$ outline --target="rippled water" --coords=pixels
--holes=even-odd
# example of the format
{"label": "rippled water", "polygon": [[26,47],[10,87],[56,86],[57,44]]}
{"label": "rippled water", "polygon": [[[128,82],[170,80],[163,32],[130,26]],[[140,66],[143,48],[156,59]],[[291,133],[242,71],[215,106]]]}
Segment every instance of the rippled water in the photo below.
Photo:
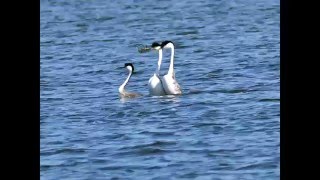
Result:
{"label": "rippled water", "polygon": [[[208,0],[164,1],[140,0],[98,1],[71,0],[47,1],[41,0],[40,68],[41,98],[40,139],[40,175],[41,179],[173,179],[279,179],[280,153],[279,133],[280,129],[279,56],[280,37],[279,22],[280,7],[279,1],[243,0],[219,1]],[[176,77],[185,94],[178,97],[152,97],[148,95],[147,83],[155,70],[158,56],[156,52],[139,54],[136,47],[140,44],[150,45],[154,41],[172,40],[176,43],[175,64]],[[127,62],[133,62],[136,72],[132,77],[126,89],[145,95],[135,99],[120,100],[117,89],[127,76],[127,71],[122,65]],[[165,50],[161,74],[165,74],[169,65],[170,51]]]}

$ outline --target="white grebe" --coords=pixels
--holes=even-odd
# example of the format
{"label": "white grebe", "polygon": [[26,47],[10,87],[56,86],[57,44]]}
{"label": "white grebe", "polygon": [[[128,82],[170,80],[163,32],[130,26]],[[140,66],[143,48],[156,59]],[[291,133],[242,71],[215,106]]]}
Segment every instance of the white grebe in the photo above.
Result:
{"label": "white grebe", "polygon": [[167,49],[165,48],[171,49],[171,56],[169,69],[167,74],[163,76],[161,80],[162,82],[163,87],[167,95],[178,95],[182,94],[182,91],[180,86],[176,80],[175,76],[174,67],[174,46],[173,42],[169,41],[163,41],[161,44],[161,49]]}
{"label": "white grebe", "polygon": [[124,82],[119,88],[119,90],[118,88],[120,94],[119,94],[121,98],[132,98],[140,96],[140,94],[136,93],[134,93],[128,92],[124,89],[128,82],[131,76],[134,71],[134,67],[132,63],[125,63],[124,67],[128,68],[129,74],[127,78]]}
{"label": "white grebe", "polygon": [[155,42],[154,42],[151,47],[153,49],[157,50],[159,53],[158,65],[156,70],[153,76],[149,79],[148,83],[149,93],[152,95],[157,96],[161,96],[166,95],[166,94],[160,79],[159,74],[162,61],[162,49],[160,44]]}

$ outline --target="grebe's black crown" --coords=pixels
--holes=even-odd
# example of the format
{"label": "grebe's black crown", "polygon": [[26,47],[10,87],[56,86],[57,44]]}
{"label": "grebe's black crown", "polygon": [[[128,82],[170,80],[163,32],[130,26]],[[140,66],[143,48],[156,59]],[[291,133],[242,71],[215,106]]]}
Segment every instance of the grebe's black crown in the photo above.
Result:
{"label": "grebe's black crown", "polygon": [[124,67],[131,66],[132,70],[133,73],[134,71],[134,67],[132,63],[126,63],[125,62]]}
{"label": "grebe's black crown", "polygon": [[161,44],[161,48],[162,48],[168,44],[168,43],[172,43],[173,45],[175,44],[171,41],[167,40],[165,42],[164,40]]}
{"label": "grebe's black crown", "polygon": [[158,42],[153,42],[151,46],[153,48],[161,46]]}

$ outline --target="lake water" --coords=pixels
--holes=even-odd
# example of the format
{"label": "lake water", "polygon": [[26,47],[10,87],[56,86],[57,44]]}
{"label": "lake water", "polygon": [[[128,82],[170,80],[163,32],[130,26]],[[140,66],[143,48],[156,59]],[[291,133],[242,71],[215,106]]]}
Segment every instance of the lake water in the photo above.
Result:
{"label": "lake water", "polygon": [[[144,0],[95,1],[81,0],[68,0],[51,1],[41,0],[40,17],[40,101],[40,178],[44,180],[71,179],[195,179],[225,179],[280,179],[280,9],[280,2],[273,0],[232,0],[228,1],[206,0],[164,1]],[[153,97],[148,94],[147,82],[156,69],[158,55],[155,51],[143,54],[138,53],[137,48],[139,44],[150,45],[153,41],[171,40],[176,44],[175,59],[175,74],[184,94],[176,97]],[[128,73],[123,66],[128,62],[134,63],[136,71],[126,88],[130,91],[144,94],[140,98],[121,100],[118,94],[118,88],[126,78]],[[170,50],[165,50],[161,74],[165,74],[169,66]]]}

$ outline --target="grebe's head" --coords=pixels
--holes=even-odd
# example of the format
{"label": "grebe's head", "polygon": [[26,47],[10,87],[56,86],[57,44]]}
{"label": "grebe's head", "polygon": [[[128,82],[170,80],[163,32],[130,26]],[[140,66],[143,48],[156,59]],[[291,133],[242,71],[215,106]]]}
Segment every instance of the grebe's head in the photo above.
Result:
{"label": "grebe's head", "polygon": [[161,48],[161,44],[160,44],[157,42],[153,42],[151,46],[152,49],[156,50],[160,50]]}
{"label": "grebe's head", "polygon": [[124,66],[125,67],[131,72],[134,72],[134,67],[132,63],[125,63]]}
{"label": "grebe's head", "polygon": [[161,44],[161,48],[170,48],[174,47],[174,43],[171,41],[165,40],[167,41],[163,41]]}

